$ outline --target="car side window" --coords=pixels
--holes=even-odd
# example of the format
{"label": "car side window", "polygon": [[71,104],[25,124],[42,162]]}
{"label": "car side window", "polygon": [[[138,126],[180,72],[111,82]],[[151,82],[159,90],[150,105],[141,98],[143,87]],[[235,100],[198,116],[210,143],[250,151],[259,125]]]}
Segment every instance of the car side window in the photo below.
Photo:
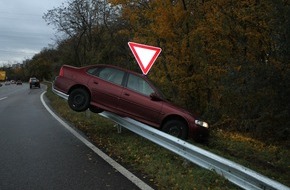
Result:
{"label": "car side window", "polygon": [[129,74],[128,80],[127,87],[128,88],[132,90],[136,91],[144,95],[150,96],[150,94],[154,93],[154,91],[148,83],[142,78],[135,75]]}
{"label": "car side window", "polygon": [[97,76],[107,81],[120,85],[122,84],[123,77],[124,75],[124,71],[119,70],[112,68],[108,68],[106,67],[102,69],[98,72]]}
{"label": "car side window", "polygon": [[89,69],[88,68],[87,73],[88,73],[92,75],[94,75],[96,73],[97,69],[97,67],[94,67]]}

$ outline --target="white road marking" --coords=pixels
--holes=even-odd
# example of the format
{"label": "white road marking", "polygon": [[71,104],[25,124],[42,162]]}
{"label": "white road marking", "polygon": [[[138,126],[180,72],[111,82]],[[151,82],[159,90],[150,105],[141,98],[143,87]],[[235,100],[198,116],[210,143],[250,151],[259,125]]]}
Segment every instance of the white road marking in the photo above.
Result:
{"label": "white road marking", "polygon": [[59,122],[69,131],[76,137],[92,150],[98,155],[102,158],[123,175],[142,190],[153,190],[153,188],[152,188],[144,182],[129,171],[121,165],[115,161],[99,149],[90,142],[76,131],[72,128],[59,117],[47,106],[43,98],[43,96],[46,92],[46,91],[42,93],[40,98],[42,103],[49,113]]}
{"label": "white road marking", "polygon": [[2,97],[1,99],[0,97],[0,101],[6,99],[8,97]]}

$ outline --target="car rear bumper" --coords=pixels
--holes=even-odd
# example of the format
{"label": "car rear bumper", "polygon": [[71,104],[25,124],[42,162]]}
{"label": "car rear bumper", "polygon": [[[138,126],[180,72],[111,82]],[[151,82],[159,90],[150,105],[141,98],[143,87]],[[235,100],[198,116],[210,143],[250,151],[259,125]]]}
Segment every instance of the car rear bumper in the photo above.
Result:
{"label": "car rear bumper", "polygon": [[52,91],[57,95],[67,100],[68,100],[68,95],[54,88],[54,84],[52,87]]}

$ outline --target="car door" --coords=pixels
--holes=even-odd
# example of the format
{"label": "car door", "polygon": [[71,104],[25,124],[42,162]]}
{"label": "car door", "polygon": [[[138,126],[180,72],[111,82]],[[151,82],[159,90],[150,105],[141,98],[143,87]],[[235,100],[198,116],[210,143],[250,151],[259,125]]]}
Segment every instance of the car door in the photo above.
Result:
{"label": "car door", "polygon": [[120,109],[132,118],[148,124],[151,125],[155,126],[159,126],[159,119],[162,108],[163,102],[161,101],[154,101],[150,98],[150,94],[154,93],[153,89],[148,82],[141,77],[138,76],[133,74],[128,74],[128,78],[126,86],[123,90],[122,95],[121,93],[120,104],[119,102]]}
{"label": "car door", "polygon": [[106,110],[115,112],[118,108],[119,99],[123,90],[122,82],[124,77],[124,71],[109,67],[100,67],[89,82],[89,84],[91,91],[92,98],[92,102],[96,104],[101,108],[106,109]]}

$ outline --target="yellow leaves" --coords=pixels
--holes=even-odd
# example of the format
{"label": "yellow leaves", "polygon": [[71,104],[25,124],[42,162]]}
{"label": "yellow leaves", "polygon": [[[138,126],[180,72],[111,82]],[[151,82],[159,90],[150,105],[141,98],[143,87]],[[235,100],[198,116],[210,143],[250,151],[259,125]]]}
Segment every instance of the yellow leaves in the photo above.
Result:
{"label": "yellow leaves", "polygon": [[279,147],[272,145],[268,145],[263,142],[250,137],[242,134],[240,133],[234,132],[230,132],[223,130],[219,130],[218,133],[218,135],[223,136],[223,138],[225,138],[229,139],[229,141],[238,143],[251,144],[251,148],[253,152],[267,150],[267,152],[271,152],[274,153],[278,151],[279,151]]}
{"label": "yellow leaves", "polygon": [[114,5],[126,4],[128,1],[129,0],[108,0],[108,2]]}
{"label": "yellow leaves", "polygon": [[241,69],[241,65],[240,65],[236,67],[236,70],[239,72]]}

